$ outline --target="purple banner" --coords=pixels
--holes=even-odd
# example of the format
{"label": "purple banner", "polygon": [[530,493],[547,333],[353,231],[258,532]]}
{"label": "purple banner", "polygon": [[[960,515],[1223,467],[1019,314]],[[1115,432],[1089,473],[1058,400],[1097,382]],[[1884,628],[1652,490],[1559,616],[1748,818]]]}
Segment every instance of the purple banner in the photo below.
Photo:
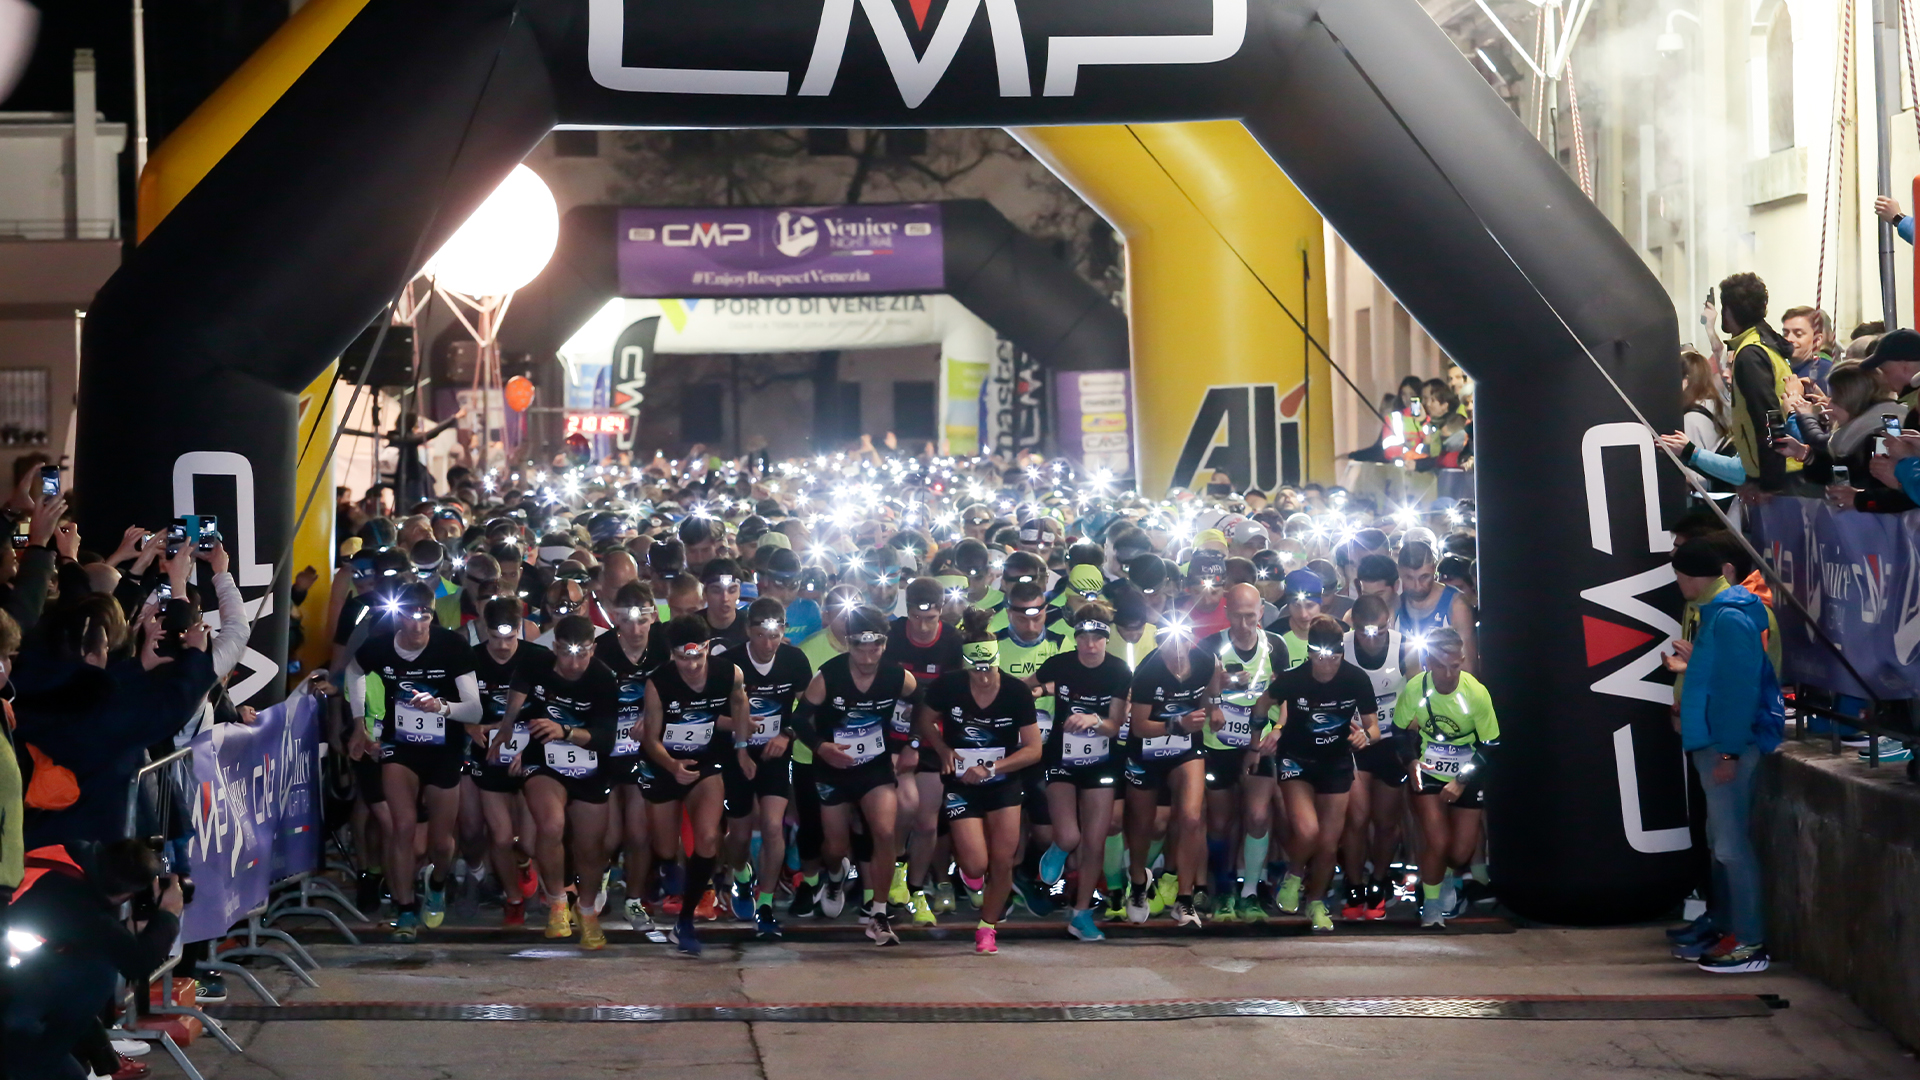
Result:
{"label": "purple banner", "polygon": [[195,900],[183,911],[182,941],[213,939],[266,902],[271,882],[320,867],[319,712],[317,700],[305,692],[259,713],[254,725],[220,724],[200,733],[191,744],[194,782],[188,860],[196,886]]}
{"label": "purple banner", "polygon": [[[1895,515],[1838,511],[1822,501],[1778,497],[1751,510],[1754,542],[1858,673],[1883,699],[1920,697],[1920,512]],[[1785,681],[1807,683],[1854,696],[1864,696],[1859,683],[1790,603],[1776,602],[1775,609],[1783,637]]]}
{"label": "purple banner", "polygon": [[1107,473],[1116,480],[1133,476],[1130,412],[1130,374],[1127,370],[1065,372],[1056,376],[1056,399],[1058,407],[1057,441],[1060,453],[1089,474]]}
{"label": "purple banner", "polygon": [[812,207],[632,208],[619,211],[616,243],[621,295],[632,298],[671,299],[769,295],[810,296],[885,293],[943,292],[946,288],[941,208],[936,202]]}

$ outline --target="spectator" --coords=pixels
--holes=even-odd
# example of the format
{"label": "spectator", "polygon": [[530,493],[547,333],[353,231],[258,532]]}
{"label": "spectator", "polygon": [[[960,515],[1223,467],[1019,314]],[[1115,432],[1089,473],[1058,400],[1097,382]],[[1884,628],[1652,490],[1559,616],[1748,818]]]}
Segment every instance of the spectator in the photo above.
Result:
{"label": "spectator", "polygon": [[1792,347],[1766,324],[1767,287],[1755,274],[1743,273],[1728,277],[1718,286],[1723,304],[1722,328],[1732,339],[1728,346],[1733,358],[1731,434],[1747,478],[1763,492],[1783,491],[1790,476],[1802,471],[1800,463],[1787,461],[1772,445],[1768,437],[1769,414],[1781,414],[1791,370],[1786,359]]}
{"label": "spectator", "polygon": [[[0,731],[0,909],[4,909],[23,878],[25,789],[13,741],[14,718],[10,702],[0,698],[0,721],[4,721],[4,731]],[[0,693],[6,692],[8,676],[20,643],[20,628],[4,611],[0,611]]]}
{"label": "spectator", "polygon": [[1873,209],[1876,216],[1882,221],[1894,226],[1897,234],[1904,240],[1910,244],[1914,243],[1915,236],[1914,219],[1909,215],[1905,214],[1899,201],[1886,196],[1877,196],[1874,201]]}
{"label": "spectator", "polygon": [[[31,984],[36,992],[10,994],[5,1013],[5,1073],[18,1078],[81,1077],[89,1075],[73,1055],[83,1046],[90,1060],[103,1057],[110,1072],[119,1067],[97,1019],[113,995],[116,974],[139,987],[165,959],[179,931],[183,892],[174,878],[162,876],[159,856],[140,840],[122,839],[100,844],[78,841],[40,847],[25,854],[26,873],[9,909],[9,941],[28,934],[18,969],[8,973],[17,986]],[[130,929],[120,918],[120,907],[135,898],[137,929]]]}
{"label": "spectator", "polygon": [[[1907,407],[1909,417],[1916,404],[1916,393],[1911,384],[1915,377],[1920,374],[1920,332],[1903,328],[1891,331],[1881,336],[1872,353],[1860,361],[1861,368],[1874,373],[1887,393]],[[1902,426],[1910,427],[1915,426],[1910,420]]]}
{"label": "spectator", "polygon": [[1761,758],[1778,746],[1784,726],[1784,702],[1762,639],[1768,623],[1763,603],[1747,589],[1727,582],[1720,553],[1704,538],[1684,543],[1671,557],[1676,580],[1684,598],[1699,605],[1700,621],[1693,642],[1677,642],[1668,668],[1688,674],[1680,694],[1679,721],[1682,742],[1700,776],[1707,800],[1707,832],[1721,888],[1714,889],[1714,905],[1700,935],[1699,964],[1705,970],[1722,973],[1759,972],[1768,968],[1759,867],[1750,832],[1755,775]]}
{"label": "spectator", "polygon": [[1802,307],[1789,308],[1781,317],[1781,333],[1793,348],[1790,364],[1793,375],[1810,380],[1822,395],[1829,393],[1828,376],[1834,363],[1831,321],[1826,312],[1817,307]]}

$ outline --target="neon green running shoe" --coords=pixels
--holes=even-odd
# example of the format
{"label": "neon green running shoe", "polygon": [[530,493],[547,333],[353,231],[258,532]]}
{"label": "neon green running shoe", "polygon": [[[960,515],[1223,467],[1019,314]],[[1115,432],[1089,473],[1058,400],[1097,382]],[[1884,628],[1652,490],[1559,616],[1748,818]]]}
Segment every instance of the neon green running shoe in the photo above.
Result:
{"label": "neon green running shoe", "polygon": [[896,863],[888,895],[888,903],[905,906],[911,903],[911,894],[907,884],[907,866],[903,863]]}
{"label": "neon green running shoe", "polygon": [[1333,921],[1324,901],[1316,900],[1308,903],[1307,908],[1312,930],[1317,933],[1331,933],[1335,929]]}
{"label": "neon green running shoe", "polygon": [[937,921],[926,893],[922,891],[917,891],[912,894],[913,922],[916,926],[935,926]]}
{"label": "neon green running shoe", "polygon": [[1300,902],[1303,885],[1302,877],[1289,873],[1283,879],[1278,891],[1278,904],[1282,912],[1289,914],[1298,914],[1300,910]]}

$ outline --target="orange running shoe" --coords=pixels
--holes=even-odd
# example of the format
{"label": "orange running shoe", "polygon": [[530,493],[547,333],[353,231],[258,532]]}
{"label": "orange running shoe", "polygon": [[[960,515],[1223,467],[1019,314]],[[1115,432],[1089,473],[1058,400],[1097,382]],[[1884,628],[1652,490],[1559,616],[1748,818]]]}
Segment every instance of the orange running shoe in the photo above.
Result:
{"label": "orange running shoe", "polygon": [[706,921],[717,921],[720,916],[720,910],[714,890],[710,888],[704,892],[695,912],[695,918]]}
{"label": "orange running shoe", "polygon": [[519,928],[525,926],[525,904],[523,900],[519,902],[509,902],[504,905],[502,928]]}

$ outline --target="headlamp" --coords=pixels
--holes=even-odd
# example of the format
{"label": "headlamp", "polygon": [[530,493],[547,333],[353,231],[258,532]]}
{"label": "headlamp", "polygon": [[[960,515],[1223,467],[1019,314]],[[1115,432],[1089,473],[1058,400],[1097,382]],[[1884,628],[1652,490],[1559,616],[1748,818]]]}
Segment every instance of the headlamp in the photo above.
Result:
{"label": "headlamp", "polygon": [[509,624],[502,623],[494,626],[493,631],[494,635],[501,638],[509,638],[515,636],[515,628]]}
{"label": "headlamp", "polygon": [[707,649],[707,642],[694,642],[676,647],[673,651],[678,658],[692,659],[704,655]]}
{"label": "headlamp", "polygon": [[1107,623],[1102,621],[1089,619],[1078,624],[1075,629],[1075,634],[1091,634],[1103,637],[1111,637],[1111,626]]}
{"label": "headlamp", "polygon": [[758,624],[760,628],[772,632],[781,632],[785,629],[782,621],[777,619],[764,619]]}
{"label": "headlamp", "polygon": [[434,616],[433,608],[413,606],[401,609],[401,613],[405,618],[417,622],[431,620]]}
{"label": "headlamp", "polygon": [[1041,615],[1045,609],[1037,606],[1031,606],[1015,609],[1019,614],[1029,617],[1033,617]]}
{"label": "headlamp", "polygon": [[865,631],[850,636],[848,641],[859,646],[884,642],[887,638],[886,634],[870,631]]}

